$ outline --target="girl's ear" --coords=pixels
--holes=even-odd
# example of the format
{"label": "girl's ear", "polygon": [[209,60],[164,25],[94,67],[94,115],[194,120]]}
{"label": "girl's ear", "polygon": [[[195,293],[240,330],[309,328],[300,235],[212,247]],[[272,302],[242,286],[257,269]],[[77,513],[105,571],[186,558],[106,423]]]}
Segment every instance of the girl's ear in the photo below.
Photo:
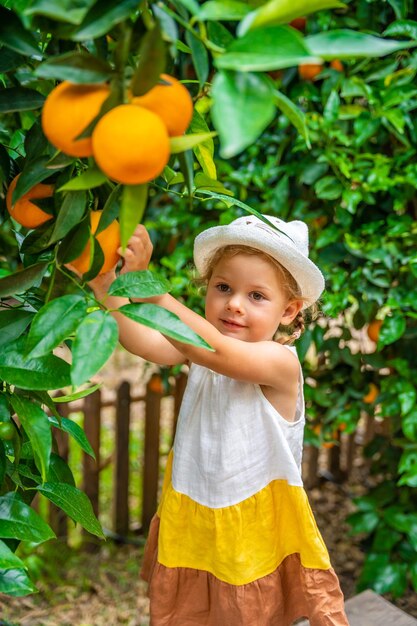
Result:
{"label": "girl's ear", "polygon": [[283,313],[281,320],[281,324],[286,325],[290,325],[297,315],[302,308],[304,303],[302,300],[293,300],[288,303],[286,308]]}

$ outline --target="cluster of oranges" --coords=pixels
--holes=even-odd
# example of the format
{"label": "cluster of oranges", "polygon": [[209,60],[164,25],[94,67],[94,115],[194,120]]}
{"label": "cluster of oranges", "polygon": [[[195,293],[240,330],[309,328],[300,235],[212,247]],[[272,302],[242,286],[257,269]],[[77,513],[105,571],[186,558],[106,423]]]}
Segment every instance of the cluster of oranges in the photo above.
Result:
{"label": "cluster of oranges", "polygon": [[144,95],[130,98],[130,102],[116,106],[103,115],[95,126],[90,137],[77,139],[93,120],[97,117],[104,102],[110,94],[110,88],[106,83],[95,85],[80,85],[65,81],[52,90],[45,102],[42,113],[42,125],[44,133],[50,142],[57,148],[68,155],[78,157],[88,157],[93,156],[100,169],[113,181],[128,185],[136,185],[148,182],[160,174],[167,163],[170,155],[170,137],[182,135],[188,127],[193,113],[193,103],[188,90],[174,77],[162,74],[162,82],[156,85]]}
{"label": "cluster of oranges", "polygon": [[[132,97],[128,103],[116,106],[103,115],[98,121],[89,137],[80,137],[99,114],[102,106],[110,94],[109,84],[82,85],[64,81],[52,90],[45,101],[41,117],[43,132],[52,145],[65,154],[76,157],[93,157],[101,171],[110,179],[118,183],[129,185],[143,184],[157,177],[166,165],[170,156],[170,137],[182,135],[189,126],[193,112],[193,103],[188,91],[176,78],[162,73],[160,82],[142,96]],[[54,186],[40,183],[13,203],[12,196],[18,180],[18,174],[9,186],[6,199],[7,209],[14,219],[26,228],[36,228],[54,217],[40,208],[33,201],[53,196]],[[96,236],[105,254],[105,261],[100,273],[107,271],[117,263],[120,240],[119,224],[116,220]],[[91,247],[89,241],[80,256],[71,262],[71,266],[84,274],[90,266]],[[90,213],[91,231],[95,236],[102,211],[94,211]]]}

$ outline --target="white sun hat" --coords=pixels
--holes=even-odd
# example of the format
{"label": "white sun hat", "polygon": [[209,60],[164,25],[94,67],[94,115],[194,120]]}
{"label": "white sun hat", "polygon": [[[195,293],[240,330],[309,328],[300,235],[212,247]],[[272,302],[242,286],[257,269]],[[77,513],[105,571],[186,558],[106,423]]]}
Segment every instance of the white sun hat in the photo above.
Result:
{"label": "white sun hat", "polygon": [[286,222],[276,217],[267,215],[263,216],[277,228],[272,227],[254,215],[249,215],[238,218],[227,225],[215,226],[204,231],[197,236],[194,243],[194,262],[198,272],[204,275],[208,264],[214,253],[221,248],[230,245],[238,245],[249,246],[270,255],[289,271],[296,281],[301,291],[304,302],[303,308],[308,307],[318,300],[325,287],[325,281],[323,275],[317,266],[309,259],[308,228],[305,222],[297,220]]}

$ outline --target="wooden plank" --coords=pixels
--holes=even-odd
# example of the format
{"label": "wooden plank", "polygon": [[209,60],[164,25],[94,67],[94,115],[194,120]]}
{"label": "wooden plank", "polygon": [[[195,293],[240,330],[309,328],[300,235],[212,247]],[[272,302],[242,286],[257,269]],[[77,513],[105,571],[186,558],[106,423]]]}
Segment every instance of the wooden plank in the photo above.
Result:
{"label": "wooden plank", "polygon": [[[392,604],[382,597],[371,590],[367,590],[346,601],[346,612],[350,626],[417,626],[417,620]],[[309,626],[309,621],[305,620],[297,623],[297,626]]]}
{"label": "wooden plank", "polygon": [[162,390],[162,386],[158,384],[159,375],[153,374],[146,388],[145,411],[145,438],[144,461],[143,484],[142,509],[142,531],[147,532],[152,518],[156,511],[157,507],[158,488],[159,480],[159,456],[160,434],[160,419]]}
{"label": "wooden plank", "polygon": [[130,415],[130,382],[123,381],[117,391],[116,416],[115,432],[116,430],[116,446],[114,476],[113,487],[113,525],[114,532],[125,537],[129,530],[129,508],[128,504],[129,488],[129,437]]}
{"label": "wooden plank", "polygon": [[[101,394],[99,388],[84,399],[84,427],[85,433],[94,451],[96,458],[95,460],[87,454],[83,453],[83,472],[84,476],[83,489],[91,501],[94,513],[98,518],[99,510],[99,479],[100,457],[101,403]],[[99,545],[92,535],[83,529],[83,548],[87,551],[93,552],[99,549]]]}

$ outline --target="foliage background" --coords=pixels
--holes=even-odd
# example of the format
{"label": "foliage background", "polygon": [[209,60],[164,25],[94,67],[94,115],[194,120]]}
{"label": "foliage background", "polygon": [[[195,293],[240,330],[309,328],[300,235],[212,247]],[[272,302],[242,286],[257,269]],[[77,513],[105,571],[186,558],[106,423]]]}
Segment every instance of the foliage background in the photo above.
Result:
{"label": "foliage background", "polygon": [[[417,55],[410,46],[375,59],[370,49],[364,58],[343,58],[343,71],[330,67],[331,54],[314,82],[300,79],[296,65],[261,68],[255,75],[271,83],[304,113],[303,120],[282,114],[263,119],[263,128],[245,128],[242,136],[253,136],[244,149],[226,152],[218,141],[204,143],[213,160],[189,151],[171,163],[172,170],[150,187],[145,219],[155,244],[154,268],[169,278],[174,293],[201,311],[201,297],[190,282],[192,241],[202,229],[245,213],[245,209],[215,197],[216,193],[229,195],[264,213],[307,221],[311,235],[311,255],[326,275],[327,289],[322,302],[323,316],[307,330],[298,347],[305,371],[309,422],[305,438],[315,445],[336,441],[339,428],[353,433],[366,412],[374,412],[389,425],[387,437],[377,436],[366,449],[376,484],[365,497],[356,499],[357,511],[350,519],[353,532],[362,534],[367,557],[359,586],[400,596],[411,585],[417,590],[417,446],[416,381],[417,252],[416,155]],[[190,33],[193,3],[173,2],[164,13],[160,4],[152,7],[171,45],[167,69],[187,82],[194,97],[199,129],[216,127],[221,137],[225,131],[217,120],[210,83],[219,73],[215,54]],[[10,341],[25,336],[27,324],[46,301],[66,294],[83,295],[69,276],[49,268],[58,250],[38,241],[39,233],[27,236],[12,223],[3,205],[0,238],[2,249],[1,270],[5,276],[22,267],[44,262],[44,269],[19,299],[23,315],[20,327],[5,336]],[[343,28],[404,40],[417,40],[413,1],[353,1],[336,10],[324,10],[307,16],[306,36]],[[2,104],[0,165],[4,192],[13,176],[29,162],[54,155],[40,132],[38,116],[43,99],[33,94],[29,107],[11,110]],[[2,47],[4,90],[25,87],[45,96],[55,83],[55,75],[40,77],[33,74],[39,62]],[[29,31],[34,19],[42,35],[58,28],[48,15],[30,14],[30,3],[21,1],[12,5]],[[383,321],[375,351],[365,354],[356,351],[355,336],[376,318]],[[236,20],[207,20],[210,41],[226,45],[235,38]],[[19,476],[21,497],[28,499],[36,465],[28,452]],[[50,42],[46,34],[42,42],[55,54],[73,50],[77,45],[56,35]],[[104,206],[112,187],[104,185],[83,200],[85,207]],[[57,161],[60,183],[85,170],[85,165]],[[2,495],[17,487],[9,464],[14,452],[6,443],[7,461]],[[102,36],[86,47],[89,52],[109,54]],[[106,43],[116,48],[123,32],[119,23],[109,30],[112,39]],[[372,382],[380,393],[372,405],[363,401]],[[145,27],[137,21],[132,36],[139,41]],[[39,389],[34,405],[48,401]],[[11,319],[4,316],[2,329],[11,326]],[[32,408],[26,394],[22,395],[26,410]],[[246,114],[250,118],[253,98],[249,98]],[[72,191],[74,203],[83,191]],[[115,347],[110,341],[105,360]],[[176,36],[183,45],[171,46]],[[30,439],[23,429],[23,445]],[[51,209],[58,213],[59,199]],[[88,517],[97,535],[101,532]],[[130,3],[121,2],[121,12]],[[7,405],[1,417],[6,422]],[[310,145],[305,142],[307,127]]]}

